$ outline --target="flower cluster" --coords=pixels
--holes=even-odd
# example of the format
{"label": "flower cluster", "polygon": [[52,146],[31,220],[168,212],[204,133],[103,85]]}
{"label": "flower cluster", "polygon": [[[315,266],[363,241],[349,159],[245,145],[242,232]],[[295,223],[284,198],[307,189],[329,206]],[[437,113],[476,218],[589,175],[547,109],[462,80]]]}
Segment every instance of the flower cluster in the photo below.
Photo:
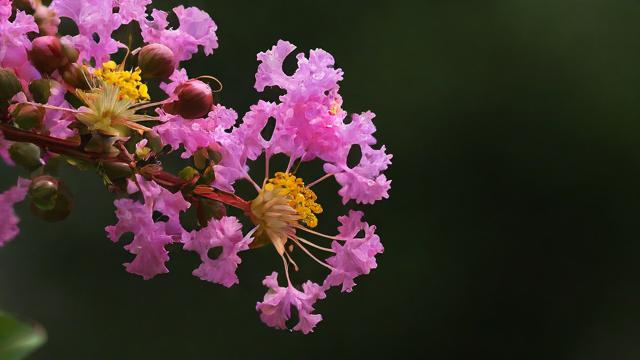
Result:
{"label": "flower cluster", "polygon": [[[173,9],[180,26],[170,28],[167,12],[149,8],[152,0],[53,0],[49,8],[36,0],[16,5],[7,0],[0,1],[0,155],[8,165],[18,164],[30,172],[30,180],[20,179],[17,186],[0,195],[0,210],[8,220],[0,228],[0,246],[18,234],[13,205],[28,196],[33,213],[47,221],[63,220],[73,208],[70,194],[64,185],[52,175],[57,164],[64,162],[81,170],[95,171],[104,181],[106,188],[115,194],[116,224],[106,227],[107,237],[118,243],[126,233],[133,234],[133,240],[124,247],[134,258],[124,265],[127,272],[149,279],[168,272],[169,244],[196,253],[202,263],[192,273],[202,280],[230,287],[240,282],[236,273],[242,253],[272,244],[284,274],[273,272],[262,281],[268,292],[256,307],[262,322],[272,327],[311,333],[322,318],[313,308],[334,287],[351,293],[356,279],[377,267],[376,256],[384,251],[375,227],[364,221],[363,211],[348,210],[336,218],[340,224],[333,235],[315,229],[328,218],[314,189],[327,181],[336,180],[343,204],[371,204],[387,198],[391,183],[384,174],[393,158],[375,139],[374,113],[349,114],[344,108],[339,85],[345,75],[328,52],[319,49],[297,54],[297,69],[290,76],[283,71],[284,60],[296,50],[293,44],[280,40],[270,49],[257,55],[256,91],[261,92],[271,86],[283,92],[276,102],[258,101],[239,119],[237,112],[218,103],[214,93],[222,91],[222,83],[210,75],[191,77],[182,65],[201,49],[209,56],[218,47],[217,26],[208,14],[196,8],[179,6]],[[297,256],[306,256],[327,270],[323,280],[296,280]],[[117,29],[135,22],[140,30],[139,48],[129,48],[113,37]],[[174,151],[189,162],[177,175],[163,170],[161,158]],[[302,179],[298,171],[310,163],[321,164],[324,173],[313,179]],[[57,33],[61,16],[75,22],[79,32],[72,36]],[[151,100],[146,80],[159,79],[166,98]],[[250,184],[256,192],[247,195],[236,189],[241,180]],[[263,135],[271,119],[276,120],[272,135],[267,139]],[[286,159],[287,165],[274,169],[275,158]],[[253,179],[256,165],[265,177]],[[362,156],[350,166],[356,148]],[[287,324],[296,314],[297,324]],[[215,91],[208,83],[216,81]]]}

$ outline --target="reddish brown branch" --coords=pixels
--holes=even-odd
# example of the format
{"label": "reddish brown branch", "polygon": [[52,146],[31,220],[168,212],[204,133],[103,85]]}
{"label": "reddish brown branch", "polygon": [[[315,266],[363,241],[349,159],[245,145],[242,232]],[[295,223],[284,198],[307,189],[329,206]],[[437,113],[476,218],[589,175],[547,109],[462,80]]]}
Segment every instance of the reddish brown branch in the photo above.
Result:
{"label": "reddish brown branch", "polygon": [[[104,154],[89,152],[83,149],[80,143],[56,138],[31,132],[21,130],[6,124],[0,124],[0,130],[3,134],[5,139],[11,141],[32,143],[54,153],[88,161],[97,162],[101,161],[118,162],[133,166],[133,158],[128,154],[123,152],[124,146],[120,146],[121,154],[117,157],[107,156]],[[193,195],[213,200],[219,201],[230,206],[233,206],[246,212],[250,212],[250,203],[242,199],[235,195],[214,190],[211,186],[199,185],[193,191]],[[181,191],[192,182],[186,181],[175,175],[158,168],[158,171],[150,171],[147,173],[155,182],[171,191]],[[186,198],[192,198],[187,194]]]}

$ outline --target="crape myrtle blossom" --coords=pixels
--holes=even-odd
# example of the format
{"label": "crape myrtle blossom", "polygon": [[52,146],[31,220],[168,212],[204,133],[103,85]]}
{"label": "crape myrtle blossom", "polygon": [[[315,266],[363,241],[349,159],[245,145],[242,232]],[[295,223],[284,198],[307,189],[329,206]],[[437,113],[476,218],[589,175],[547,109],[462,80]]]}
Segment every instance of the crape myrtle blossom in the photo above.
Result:
{"label": "crape myrtle blossom", "polygon": [[[128,233],[133,239],[123,247],[132,257],[124,266],[126,271],[147,280],[169,272],[170,251],[185,250],[199,259],[199,265],[189,271],[200,280],[230,287],[240,282],[237,272],[245,252],[272,245],[279,270],[269,269],[262,283],[268,291],[255,307],[261,320],[270,327],[312,333],[322,318],[314,308],[331,291],[352,292],[359,278],[378,267],[377,256],[384,251],[376,226],[366,223],[364,212],[348,209],[351,204],[372,204],[389,197],[391,182],[385,175],[393,157],[377,142],[374,112],[347,113],[339,86],[345,75],[331,54],[321,49],[295,55],[298,66],[290,76],[282,67],[297,47],[282,39],[266,51],[258,53],[255,89],[261,93],[269,86],[282,92],[276,101],[259,100],[239,116],[236,111],[219,103],[217,95],[223,84],[211,75],[191,74],[182,66],[200,50],[210,56],[218,46],[217,25],[208,14],[198,8],[179,6],[173,9],[179,23],[172,29],[167,12],[152,8],[152,0],[53,0],[43,13],[51,17],[44,25],[41,19],[13,9],[9,0],[0,1],[0,158],[27,170],[31,180],[19,179],[18,185],[0,195],[0,212],[7,221],[0,226],[0,246],[19,234],[13,205],[27,197],[35,215],[49,221],[63,220],[71,210],[69,194],[54,174],[56,164],[64,163],[84,171],[94,171],[116,198],[114,224],[105,227],[106,235],[113,243],[124,242]],[[326,214],[315,188],[336,180],[345,210],[337,214]],[[321,279],[298,279],[298,257],[307,256],[324,269]],[[140,47],[132,50],[114,37],[117,29],[135,22],[131,35]],[[172,152],[188,163],[176,173],[167,171],[163,159]],[[78,28],[77,35],[56,33],[59,18],[71,19]],[[297,170],[319,164],[323,171],[312,179],[303,179]],[[316,229],[336,215],[339,226],[329,235]],[[150,85],[155,83],[167,95],[153,100]],[[276,157],[288,159],[287,165],[275,169]],[[269,139],[263,136],[270,122],[276,124]],[[239,187],[241,181],[253,188],[247,195]],[[218,81],[219,88],[213,91],[208,81]],[[355,148],[362,154],[352,166]]]}
{"label": "crape myrtle blossom", "polygon": [[19,232],[18,226],[19,220],[14,211],[13,206],[25,199],[30,182],[28,179],[19,178],[17,185],[0,194],[0,216],[3,220],[0,224],[0,246],[4,245],[9,241],[15,238]]}

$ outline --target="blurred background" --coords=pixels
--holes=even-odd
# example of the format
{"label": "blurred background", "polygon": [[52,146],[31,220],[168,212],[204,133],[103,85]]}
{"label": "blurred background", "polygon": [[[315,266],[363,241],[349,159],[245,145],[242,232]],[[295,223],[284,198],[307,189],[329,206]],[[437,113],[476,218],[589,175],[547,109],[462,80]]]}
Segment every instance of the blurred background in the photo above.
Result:
{"label": "blurred background", "polygon": [[[180,3],[207,9],[219,26],[220,48],[209,59],[199,55],[187,67],[192,75],[211,74],[225,82],[221,102],[242,114],[259,98],[253,87],[257,52],[268,49],[282,37],[304,50],[320,47],[332,53],[345,73],[342,92],[348,112],[375,111],[379,138],[396,157],[388,175],[394,181],[390,199],[366,208],[366,220],[377,225],[386,250],[373,274],[360,278],[353,294],[332,293],[317,306],[324,319],[309,336],[266,328],[253,307],[264,294],[261,279],[281,264],[271,248],[245,253],[239,272],[241,285],[228,289],[201,281],[190,274],[198,263],[196,254],[173,250],[169,273],[147,282],[125,272],[121,264],[132,258],[122,247],[107,240],[103,228],[115,222],[112,199],[94,174],[66,171],[63,175],[76,197],[76,210],[66,222],[52,225],[33,218],[24,204],[20,208],[22,234],[0,251],[0,308],[45,326],[50,338],[32,359],[198,359],[291,358],[302,359],[406,357],[432,359],[640,359],[640,248],[638,228],[640,201],[640,1],[633,0],[341,1],[153,1],[165,11]],[[332,194],[338,187],[327,182],[320,198],[327,211],[320,228],[330,233],[345,210]],[[15,180],[15,171],[1,167],[0,186],[6,190]],[[323,270],[309,265],[304,276],[320,276]]]}

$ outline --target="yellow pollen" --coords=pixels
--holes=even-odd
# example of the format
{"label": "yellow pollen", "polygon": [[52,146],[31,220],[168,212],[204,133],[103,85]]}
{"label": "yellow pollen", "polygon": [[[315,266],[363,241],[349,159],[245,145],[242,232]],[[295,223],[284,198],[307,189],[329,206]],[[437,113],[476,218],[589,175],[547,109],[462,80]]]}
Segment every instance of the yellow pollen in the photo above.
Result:
{"label": "yellow pollen", "polygon": [[318,226],[318,219],[316,215],[322,213],[323,209],[316,201],[318,196],[310,189],[306,188],[302,179],[288,173],[278,172],[274,178],[269,179],[265,187],[265,191],[279,190],[279,194],[286,197],[289,201],[289,205],[295,210],[300,217],[301,222],[312,228]]}
{"label": "yellow pollen", "polygon": [[337,115],[341,108],[340,104],[337,102],[333,102],[332,105],[329,110],[329,114],[333,116]]}
{"label": "yellow pollen", "polygon": [[108,84],[117,86],[120,91],[120,98],[135,102],[146,101],[150,100],[147,86],[141,82],[141,71],[138,67],[131,71],[125,71],[113,61],[108,61],[99,68],[94,71],[95,76]]}

